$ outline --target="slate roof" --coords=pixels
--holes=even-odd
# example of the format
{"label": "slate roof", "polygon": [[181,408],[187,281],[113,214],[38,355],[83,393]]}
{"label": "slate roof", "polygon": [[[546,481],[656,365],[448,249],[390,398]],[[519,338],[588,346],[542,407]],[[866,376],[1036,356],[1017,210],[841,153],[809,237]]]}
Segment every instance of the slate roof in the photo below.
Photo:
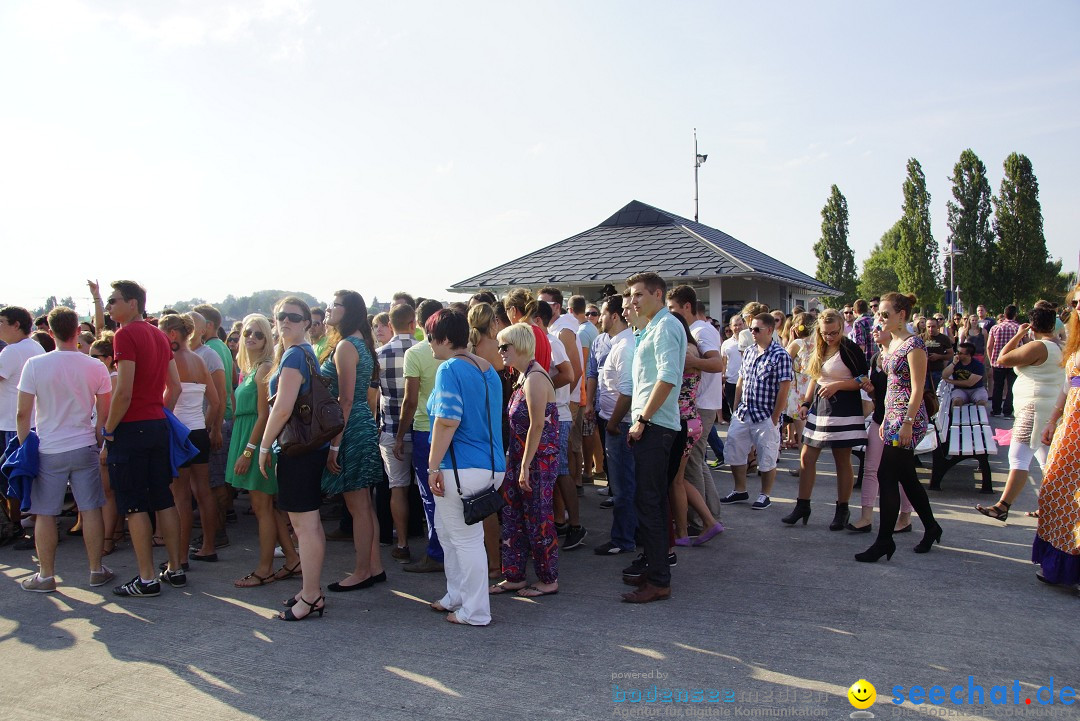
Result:
{"label": "slate roof", "polygon": [[688,281],[728,276],[760,278],[797,286],[822,295],[840,295],[839,291],[719,230],[667,212],[635,200],[595,227],[459,282],[449,288],[449,292],[473,292],[484,289],[551,284],[620,284],[631,274],[646,270],[656,272],[666,279]]}

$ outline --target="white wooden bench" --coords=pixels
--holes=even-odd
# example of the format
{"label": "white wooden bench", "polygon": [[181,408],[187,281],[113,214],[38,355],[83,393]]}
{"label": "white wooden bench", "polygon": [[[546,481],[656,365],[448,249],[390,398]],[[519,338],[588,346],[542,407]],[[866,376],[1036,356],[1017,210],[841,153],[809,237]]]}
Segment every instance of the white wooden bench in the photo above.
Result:
{"label": "white wooden bench", "polygon": [[955,407],[951,407],[951,385],[943,383],[939,393],[941,408],[937,416],[940,443],[934,453],[933,469],[929,489],[940,490],[941,482],[947,471],[957,464],[966,460],[976,460],[979,464],[982,475],[981,493],[993,494],[989,456],[996,455],[998,448],[985,406],[970,404]]}

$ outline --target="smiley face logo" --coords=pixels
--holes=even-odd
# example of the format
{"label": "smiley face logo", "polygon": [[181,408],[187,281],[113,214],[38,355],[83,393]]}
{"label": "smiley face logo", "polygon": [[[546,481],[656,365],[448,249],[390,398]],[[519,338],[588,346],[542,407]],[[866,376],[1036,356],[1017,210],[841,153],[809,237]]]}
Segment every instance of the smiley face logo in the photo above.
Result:
{"label": "smiley face logo", "polygon": [[876,699],[876,690],[874,686],[864,679],[860,679],[851,686],[848,690],[848,699],[852,706],[857,709],[864,710],[873,705]]}

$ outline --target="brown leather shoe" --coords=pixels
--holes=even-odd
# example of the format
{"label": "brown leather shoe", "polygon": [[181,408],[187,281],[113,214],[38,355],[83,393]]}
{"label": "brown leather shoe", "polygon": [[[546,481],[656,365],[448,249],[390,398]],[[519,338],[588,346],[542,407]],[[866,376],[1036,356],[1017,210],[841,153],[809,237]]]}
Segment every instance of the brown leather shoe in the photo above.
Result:
{"label": "brown leather shoe", "polygon": [[622,598],[624,602],[633,603],[646,603],[670,598],[671,592],[670,587],[658,587],[646,582],[637,590],[623,594]]}
{"label": "brown leather shoe", "polygon": [[645,585],[647,582],[647,577],[643,574],[639,576],[632,576],[624,575],[622,580],[625,584],[639,587]]}

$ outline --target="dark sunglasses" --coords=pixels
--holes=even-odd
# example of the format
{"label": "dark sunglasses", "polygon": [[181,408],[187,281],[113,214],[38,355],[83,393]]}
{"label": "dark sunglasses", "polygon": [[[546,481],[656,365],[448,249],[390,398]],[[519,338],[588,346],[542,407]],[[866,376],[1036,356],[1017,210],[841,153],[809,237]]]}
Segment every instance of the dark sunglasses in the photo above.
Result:
{"label": "dark sunglasses", "polygon": [[842,312],[845,315],[849,315],[853,314],[853,311],[846,310]]}
{"label": "dark sunglasses", "polygon": [[300,323],[305,320],[303,314],[292,312],[279,312],[276,317],[278,322],[283,322],[287,320],[294,323]]}
{"label": "dark sunglasses", "polygon": [[1078,300],[1075,299],[1070,301],[1070,306],[1073,308],[1077,308],[1080,303]]}
{"label": "dark sunglasses", "polygon": [[879,311],[878,314],[879,317],[884,320],[889,318],[891,314],[887,311]]}
{"label": "dark sunglasses", "polygon": [[108,356],[100,354],[96,354],[90,353],[90,355],[92,358],[100,360],[104,358],[109,357]]}
{"label": "dark sunglasses", "polygon": [[120,299],[110,297],[106,300],[105,305],[105,307],[108,307],[118,302],[120,302]]}
{"label": "dark sunglasses", "polygon": [[[265,336],[263,332],[258,330],[253,330],[247,329],[243,331],[243,337],[246,338],[253,336],[258,340],[265,340]],[[294,322],[300,322],[295,320],[294,320]],[[278,320],[281,320],[280,316]]]}
{"label": "dark sunglasses", "polygon": [[590,311],[585,314],[588,317],[593,317],[598,316],[601,314],[599,312],[595,311]]}
{"label": "dark sunglasses", "polygon": [[758,326],[760,327],[751,327],[750,329],[752,333],[755,333],[764,332],[768,329]]}
{"label": "dark sunglasses", "polygon": [[506,343],[500,344],[497,348],[498,352],[503,353],[507,352],[507,350],[511,348],[511,344]]}

